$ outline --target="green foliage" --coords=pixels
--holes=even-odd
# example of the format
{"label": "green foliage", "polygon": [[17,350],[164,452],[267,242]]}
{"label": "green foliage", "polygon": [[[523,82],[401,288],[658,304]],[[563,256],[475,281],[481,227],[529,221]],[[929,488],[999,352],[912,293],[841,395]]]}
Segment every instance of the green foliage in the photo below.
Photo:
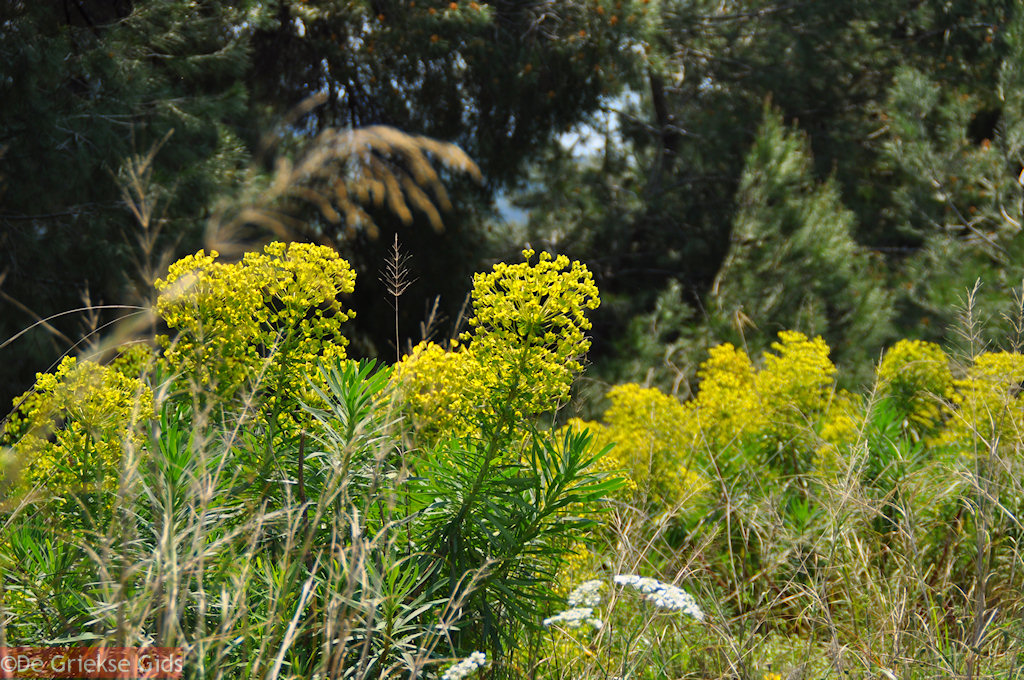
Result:
{"label": "green foliage", "polygon": [[895,170],[893,215],[901,228],[912,232],[923,246],[903,263],[898,272],[903,282],[901,316],[909,322],[924,327],[924,337],[941,338],[954,320],[965,292],[981,280],[986,281],[973,302],[977,314],[985,320],[986,340],[1012,336],[1012,327],[1001,319],[1012,314],[1015,306],[1009,291],[1022,279],[1019,267],[1021,204],[1019,177],[1021,112],[1014,93],[1021,84],[1017,58],[1022,49],[1019,25],[1024,20],[1018,11],[1008,20],[998,42],[1005,54],[989,82],[998,82],[998,87],[963,82],[951,89],[935,71],[904,69],[897,73],[884,109],[890,130],[885,147],[886,162]]}
{"label": "green foliage", "polygon": [[464,602],[468,611],[456,638],[459,649],[470,650],[485,644],[499,654],[502,647],[513,650],[520,627],[536,628],[538,606],[549,600],[557,566],[571,544],[597,525],[592,515],[599,502],[618,486],[618,481],[591,470],[603,452],[593,452],[588,434],[570,431],[559,437],[534,433],[517,460],[491,442],[443,440],[418,462],[412,492],[420,496],[424,505],[422,521],[416,523],[434,586],[453,601]]}
{"label": "green foliage", "polygon": [[80,640],[93,639],[87,632],[92,613],[89,606],[91,593],[88,584],[90,571],[86,566],[86,553],[82,547],[54,530],[53,519],[27,518],[5,531],[0,549],[0,566],[5,576],[4,593],[5,609],[15,615],[4,623],[9,640],[42,642],[80,636]]}
{"label": "green foliage", "polygon": [[[723,264],[710,297],[718,325],[731,324],[756,348],[762,345],[761,337],[743,334],[747,325],[768,336],[781,329],[793,329],[812,335],[820,334],[846,354],[838,359],[871,357],[889,332],[889,310],[885,294],[874,278],[871,262],[857,250],[853,237],[853,214],[843,207],[835,182],[817,183],[813,176],[807,141],[785,127],[780,114],[766,107],[764,121],[748,157],[736,198],[737,207],[729,253]],[[856,343],[846,344],[846,338],[857,338]]]}
{"label": "green foliage", "polygon": [[613,382],[622,382],[643,375],[646,382],[672,393],[688,396],[696,370],[714,340],[708,326],[702,323],[693,305],[686,301],[682,286],[678,280],[672,280],[657,296],[653,308],[649,313],[637,315],[629,322],[627,335],[620,340],[621,346],[617,353],[623,358],[613,364],[605,363],[602,371]]}
{"label": "green foliage", "polygon": [[[317,378],[308,380],[311,399],[302,403],[302,409],[312,416],[316,424],[308,429],[322,448],[308,457],[309,468],[305,470],[304,493],[316,497],[328,492],[327,485],[334,479],[345,479],[348,486],[346,493],[354,497],[372,493],[374,479],[367,474],[375,469],[377,461],[359,457],[376,450],[389,426],[388,384],[392,376],[391,368],[371,362],[334,361],[320,363]],[[376,521],[385,522],[385,518],[377,516]]]}

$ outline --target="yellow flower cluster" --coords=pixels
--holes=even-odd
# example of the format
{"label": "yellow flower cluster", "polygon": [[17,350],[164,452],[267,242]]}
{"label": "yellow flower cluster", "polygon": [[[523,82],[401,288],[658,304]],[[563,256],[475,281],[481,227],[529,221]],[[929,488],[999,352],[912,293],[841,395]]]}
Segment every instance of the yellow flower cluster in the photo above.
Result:
{"label": "yellow flower cluster", "polygon": [[523,250],[525,262],[511,265],[499,263],[489,272],[475,275],[472,295],[474,315],[469,321],[471,332],[463,334],[462,340],[468,343],[483,370],[478,376],[485,394],[506,400],[524,415],[544,412],[567,398],[573,378],[583,369],[579,361],[591,344],[585,333],[592,327],[585,313],[600,306],[598,292],[588,268],[578,262],[569,263],[568,257],[541,252],[538,264],[531,264],[534,250]]}
{"label": "yellow flower cluster", "polygon": [[1019,445],[1024,439],[1024,400],[1021,395],[1021,386],[1024,382],[1024,354],[1001,351],[986,353],[977,356],[964,379],[954,381],[955,393],[952,400],[951,415],[946,430],[941,440],[969,450],[982,450],[997,443],[1007,446]]}
{"label": "yellow flower cluster", "polygon": [[719,447],[729,444],[736,438],[751,432],[759,432],[766,428],[768,423],[756,392],[757,372],[747,354],[728,343],[709,349],[709,358],[699,367],[698,374],[700,388],[696,398],[687,404],[687,411],[683,419],[691,436],[690,445],[699,447],[703,444],[709,444]]}
{"label": "yellow flower cluster", "polygon": [[479,273],[474,276],[473,299],[474,316],[468,323],[475,330],[465,338],[482,343],[492,338],[505,347],[536,347],[545,349],[560,368],[571,373],[582,369],[577,359],[587,352],[590,344],[584,333],[592,327],[585,313],[599,306],[598,292],[590,272],[579,262],[570,262],[564,254],[553,258],[550,253],[542,252],[536,265],[530,262],[535,252],[529,249],[522,251],[525,262],[511,265],[499,262],[489,273]]}
{"label": "yellow flower cluster", "polygon": [[469,320],[470,330],[448,351],[432,343],[421,343],[401,362],[396,372],[417,430],[429,440],[445,435],[462,436],[496,424],[499,416],[512,423],[548,411],[567,399],[573,378],[581,369],[580,359],[589,348],[587,311],[599,306],[598,291],[585,265],[541,252],[538,263],[530,263],[535,251],[523,250],[525,262],[511,265],[500,263],[489,272],[475,275],[472,296],[474,316]]}
{"label": "yellow flower cluster", "polygon": [[862,434],[865,418],[864,400],[858,395],[845,390],[839,390],[833,397],[827,411],[822,418],[819,433],[820,441],[814,453],[816,472],[819,480],[837,481],[844,472],[844,463],[848,460],[850,451],[857,443]]}
{"label": "yellow flower cluster", "polygon": [[417,345],[410,354],[404,357],[395,375],[409,406],[414,426],[421,437],[428,441],[436,441],[446,436],[459,438],[471,434],[474,430],[474,417],[473,396],[467,388],[472,382],[474,373],[478,370],[475,358],[454,340],[451,349],[447,350],[435,343],[423,342]]}
{"label": "yellow flower cluster", "polygon": [[[763,358],[764,367],[758,370],[745,352],[728,343],[711,348],[708,359],[699,367],[700,388],[695,398],[685,404],[654,389],[632,384],[616,386],[607,393],[612,404],[599,423],[570,422],[570,426],[589,428],[594,435],[595,451],[612,442],[615,446],[599,465],[626,474],[627,484],[623,491],[635,501],[646,497],[668,509],[683,504],[700,508],[699,500],[710,488],[698,470],[711,466],[710,455],[725,465],[732,454],[751,446],[780,465],[785,461],[795,473],[808,467],[814,450],[815,430],[823,422],[828,423],[834,402],[845,417],[832,423],[835,436],[849,436],[854,420],[847,411],[857,407],[852,395],[841,392],[837,401],[834,394],[835,367],[828,358],[829,348],[821,338],[810,339],[798,332],[785,331]],[[730,456],[718,457],[728,450]]]}
{"label": "yellow flower cluster", "polygon": [[[810,339],[796,331],[783,331],[771,346],[774,351],[763,356],[764,368],[757,370],[746,353],[727,343],[711,349],[709,358],[699,369],[700,388],[696,398],[687,404],[687,423],[693,447],[708,447],[717,452],[738,443],[759,442],[759,446],[775,449],[802,449],[812,433],[813,426],[828,409],[834,389],[835,367],[828,358],[829,348],[820,337]],[[797,460],[797,456],[789,454],[788,459]]]}
{"label": "yellow flower cluster", "polygon": [[91,513],[109,509],[119,482],[123,452],[126,447],[139,447],[141,441],[133,425],[141,418],[147,418],[153,415],[153,397],[151,392],[137,377],[129,377],[115,368],[66,357],[53,374],[38,374],[34,388],[17,401],[21,405],[5,429],[4,439],[12,443],[23,469],[21,484],[24,491],[36,488],[45,491],[44,507],[64,514],[67,519],[80,514],[82,501]]}
{"label": "yellow flower cluster", "polygon": [[901,340],[886,352],[878,368],[877,374],[879,394],[890,400],[898,412],[923,431],[931,431],[939,425],[943,416],[944,404],[952,397],[954,383],[947,356],[939,346],[933,343],[915,340]]}
{"label": "yellow flower cluster", "polygon": [[655,389],[632,384],[614,386],[607,395],[611,402],[600,423],[571,421],[568,426],[578,429],[588,428],[594,437],[592,446],[595,453],[610,444],[615,446],[597,464],[599,469],[624,475],[627,483],[618,493],[633,503],[652,501],[661,508],[673,508],[689,503],[708,490],[707,481],[690,468],[694,465],[691,448],[687,445],[690,437],[687,427],[687,409],[678,400]]}
{"label": "yellow flower cluster", "polygon": [[805,415],[820,412],[827,407],[828,399],[834,388],[835,367],[828,357],[830,349],[821,337],[809,339],[801,333],[793,331],[779,332],[779,342],[773,342],[771,347],[776,353],[765,353],[764,358],[764,369],[758,373],[757,390],[763,402],[767,402],[773,412],[792,411]]}
{"label": "yellow flower cluster", "polygon": [[276,393],[288,386],[305,385],[305,376],[314,374],[317,359],[344,358],[346,340],[341,334],[341,324],[354,315],[344,307],[340,297],[353,291],[355,276],[348,264],[330,248],[308,244],[275,242],[267,245],[262,253],[247,253],[239,264],[217,263],[217,253],[200,251],[171,265],[167,278],[155,283],[159,296],[155,309],[169,327],[177,331],[176,338],[160,337],[167,366],[228,398],[244,386],[271,380]]}

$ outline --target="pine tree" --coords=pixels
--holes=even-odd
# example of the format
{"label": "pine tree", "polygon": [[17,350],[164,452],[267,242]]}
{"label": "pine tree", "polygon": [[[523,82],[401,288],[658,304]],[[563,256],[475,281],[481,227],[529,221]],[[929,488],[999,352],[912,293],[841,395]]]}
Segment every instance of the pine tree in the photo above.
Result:
{"label": "pine tree", "polygon": [[[626,330],[638,323],[646,328],[666,300],[696,310],[692,316],[673,314],[675,328],[660,327],[670,343],[718,337],[695,328],[703,311],[716,306],[709,294],[731,249],[732,229],[743,219],[741,185],[750,167],[743,161],[760,128],[765,100],[770,99],[786,125],[800,131],[809,159],[806,181],[822,184],[843,205],[849,240],[839,239],[865,260],[871,253],[867,275],[899,304],[897,321],[905,329],[939,319],[930,307],[954,307],[950,295],[937,296],[935,304],[907,301],[907,259],[927,242],[936,243],[946,221],[931,197],[937,192],[892,154],[901,105],[906,120],[917,120],[923,102],[910,95],[894,107],[893,88],[908,72],[923,73],[948,100],[966,95],[956,126],[967,144],[934,138],[927,145],[951,160],[961,151],[974,152],[986,137],[994,150],[998,145],[992,128],[1001,108],[992,85],[1014,63],[1010,22],[1018,4],[1010,0],[922,2],[907,6],[857,0],[823,3],[793,3],[782,0],[659,1],[640,37],[643,48],[638,67],[647,77],[628,81],[632,94],[614,104],[622,112],[597,160],[601,172],[589,167],[576,171],[560,159],[537,173],[536,186],[563,186],[552,202],[539,190],[532,205],[532,240],[557,235],[606,278],[600,282],[610,301],[595,318],[595,330],[613,334],[615,341],[595,344],[595,361],[600,362],[600,349],[614,346],[635,365],[636,349]],[[922,261],[922,277],[944,269]],[[958,276],[942,278],[962,294]],[[693,365],[686,356],[676,356],[675,365]],[[586,243],[601,244],[591,252],[582,252]],[[798,268],[792,288],[803,285]],[[565,206],[564,215],[544,206]]]}
{"label": "pine tree", "polygon": [[1001,37],[1003,56],[996,87],[967,83],[950,88],[932,75],[913,69],[902,70],[893,85],[886,110],[890,132],[885,149],[898,185],[894,211],[897,221],[921,245],[894,271],[902,331],[905,335],[937,340],[956,338],[957,314],[970,290],[982,283],[974,299],[976,318],[983,320],[983,337],[998,344],[1019,333],[1013,328],[1015,297],[1024,280],[1024,238],[1021,234],[1024,191],[1019,179],[1024,163],[1024,110],[1020,93],[1024,83],[1024,13],[1017,12]]}
{"label": "pine tree", "polygon": [[[247,162],[247,97],[239,85],[246,63],[246,45],[231,27],[240,25],[245,11],[226,3],[195,3],[167,0],[124,2],[4,3],[0,12],[0,59],[4,64],[0,87],[0,172],[6,176],[6,190],[0,198],[0,270],[5,276],[0,292],[0,342],[45,317],[81,307],[86,294],[93,305],[143,301],[147,284],[139,273],[160,264],[142,261],[198,248],[208,207]],[[59,317],[5,347],[0,367],[0,416],[8,411],[11,397],[28,387],[36,371],[44,370],[87,333],[82,313]],[[153,210],[149,233],[142,233],[121,192],[133,169],[158,146],[145,175],[146,185],[128,189],[138,201],[142,189]],[[98,315],[94,323],[104,324],[124,311]]]}
{"label": "pine tree", "polygon": [[730,249],[710,296],[709,306],[712,323],[736,339],[737,335],[750,351],[766,348],[781,330],[798,330],[810,336],[822,335],[832,348],[837,363],[854,359],[869,366],[890,332],[890,303],[872,272],[872,264],[853,241],[854,214],[842,205],[835,180],[815,181],[807,139],[784,125],[780,112],[766,107],[763,125],[746,159],[746,165],[737,194]]}

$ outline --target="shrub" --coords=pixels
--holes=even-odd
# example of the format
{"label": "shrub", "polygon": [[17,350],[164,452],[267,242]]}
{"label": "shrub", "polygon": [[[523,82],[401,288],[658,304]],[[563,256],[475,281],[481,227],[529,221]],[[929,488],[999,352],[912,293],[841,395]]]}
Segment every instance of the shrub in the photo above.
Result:
{"label": "shrub", "polygon": [[397,376],[407,400],[413,424],[423,439],[433,441],[444,435],[482,434],[507,438],[517,426],[565,402],[575,375],[583,369],[580,361],[591,345],[585,334],[591,326],[585,312],[599,307],[599,295],[590,273],[580,262],[570,263],[567,257],[541,253],[536,264],[530,262],[535,251],[523,250],[525,262],[511,265],[497,264],[491,272],[475,275],[472,293],[473,315],[469,322],[471,329],[446,351],[434,343],[421,343],[399,364]]}
{"label": "shrub", "polygon": [[975,357],[964,378],[953,381],[954,393],[948,411],[949,423],[941,439],[972,455],[995,447],[1010,448],[1019,447],[1022,441],[1024,417],[1024,400],[1021,396],[1021,386],[1024,382],[1024,354],[1002,351],[983,353]]}
{"label": "shrub", "polygon": [[22,468],[22,478],[19,486],[22,493],[37,491],[43,494],[38,504],[50,515],[76,528],[92,528],[109,520],[117,491],[121,488],[123,455],[127,449],[137,450],[141,443],[138,425],[153,415],[153,394],[139,379],[118,370],[132,367],[117,363],[109,367],[67,356],[52,374],[38,374],[35,387],[14,403],[20,405],[5,428],[4,440],[11,444]]}
{"label": "shrub", "polygon": [[157,280],[157,313],[176,335],[158,337],[165,363],[176,372],[226,398],[236,397],[245,388],[266,387],[269,409],[304,386],[306,376],[314,375],[317,360],[344,359],[347,341],[341,333],[341,325],[354,314],[345,308],[341,296],[353,292],[355,276],[349,265],[330,248],[308,244],[275,242],[267,245],[262,253],[247,253],[240,263],[230,264],[217,262],[218,253],[199,251],[172,264],[165,279]]}
{"label": "shrub", "polygon": [[610,472],[624,475],[626,483],[618,495],[633,505],[655,513],[666,510],[685,509],[687,513],[700,512],[703,505],[699,498],[707,492],[707,482],[694,468],[695,462],[692,450],[688,448],[687,411],[678,400],[655,389],[633,384],[612,387],[606,395],[611,403],[600,422],[569,421],[569,428],[588,429],[594,434],[593,450],[598,451],[610,446],[609,452],[601,459],[600,466]]}
{"label": "shrub", "polygon": [[687,406],[687,425],[693,450],[716,456],[713,464],[734,471],[737,465],[767,465],[771,470],[784,475],[803,474],[810,471],[816,446],[816,431],[828,410],[835,389],[834,380],[836,369],[828,358],[829,348],[821,338],[810,339],[798,332],[783,331],[763,358],[764,368],[756,369],[746,353],[727,343],[711,349],[699,372],[701,381],[697,395]]}
{"label": "shrub", "polygon": [[[535,420],[565,400],[588,343],[586,311],[598,306],[597,290],[584,266],[547,254],[476,277],[472,330],[451,353],[425,345],[397,370],[347,360],[340,324],[349,317],[341,299],[355,284],[351,269],[331,251],[316,246],[273,244],[230,265],[202,252],[172,264],[155,307],[172,334],[160,337],[157,361],[141,347],[108,366],[68,358],[53,375],[42,375],[7,429],[5,440],[32,463],[25,478],[47,489],[53,517],[64,518],[73,506],[87,510],[91,532],[65,532],[51,541],[30,512],[34,498],[4,519],[13,529],[0,546],[0,569],[11,570],[11,594],[3,604],[18,617],[18,641],[72,637],[76,626],[88,625],[99,642],[189,644],[189,665],[225,677],[352,673],[356,677],[422,673],[452,655],[488,648],[490,665],[500,668],[517,635],[540,626],[534,615],[553,598],[552,579],[566,552],[596,525],[594,513],[618,483],[596,469],[589,434],[539,431]],[[399,416],[405,411],[424,424],[411,448]],[[435,410],[438,383],[446,386],[440,400],[457,404],[448,414]],[[109,511],[115,498],[124,511],[115,519]],[[75,579],[61,598],[61,578]],[[124,451],[132,451],[135,464],[125,465]]]}
{"label": "shrub", "polygon": [[880,395],[891,402],[897,413],[907,420],[906,426],[925,434],[933,432],[942,422],[945,402],[953,396],[953,378],[945,352],[937,344],[916,340],[901,340],[885,353],[877,371],[877,376]]}

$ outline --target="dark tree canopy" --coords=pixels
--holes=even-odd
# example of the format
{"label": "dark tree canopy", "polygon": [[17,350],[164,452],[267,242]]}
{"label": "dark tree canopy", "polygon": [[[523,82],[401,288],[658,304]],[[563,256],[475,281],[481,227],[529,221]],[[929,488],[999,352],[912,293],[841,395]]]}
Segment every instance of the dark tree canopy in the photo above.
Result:
{"label": "dark tree canopy", "polygon": [[[52,3],[8,2],[1,11],[0,52],[4,66],[0,90],[0,145],[4,150],[1,168],[7,185],[0,203],[0,272],[5,274],[0,305],[0,338],[6,339],[39,319],[84,306],[84,298],[93,304],[140,303],[148,298],[146,274],[159,265],[147,259],[198,243],[206,207],[226,187],[248,158],[245,143],[247,98],[241,82],[246,66],[246,47],[231,30],[240,12],[222,3],[65,1]],[[18,359],[0,362],[0,394],[6,402],[87,332],[87,315],[72,314],[53,321],[50,329],[39,327],[3,350]],[[164,139],[146,191],[156,208],[146,234],[121,195],[133,157],[144,157]],[[123,313],[102,313],[95,322],[101,324]]]}
{"label": "dark tree canopy", "polygon": [[[425,285],[406,307],[411,318],[422,318],[424,301],[441,292],[452,316],[482,253],[473,227],[497,187],[515,182],[525,158],[591,109],[614,84],[621,65],[621,47],[640,14],[629,5],[621,12],[591,3],[322,1],[238,2],[159,0],[110,2],[67,0],[57,3],[8,2],[3,9],[0,48],[5,64],[0,90],[2,166],[7,182],[0,213],[3,243],[0,272],[6,272],[0,339],[9,337],[39,319],[81,306],[84,293],[93,304],[145,301],[148,279],[161,268],[155,259],[176,257],[201,247],[204,222],[217,201],[235,191],[251,158],[269,170],[274,155],[295,153],[320,129],[384,124],[462,145],[485,171],[485,186],[450,178],[456,208],[445,216],[446,232],[437,235],[421,217],[402,236]],[[381,291],[375,276],[398,221],[380,214],[381,239],[347,239],[323,221],[314,231],[340,245],[361,271],[364,349],[374,352],[391,333],[377,317]],[[17,393],[85,331],[80,315],[67,315],[24,336],[6,349],[27,360],[3,363],[0,398]],[[152,208],[151,222],[140,243],[140,222],[125,201],[124,187],[137,199],[142,188]],[[146,158],[156,147],[143,186],[131,186],[133,159]],[[325,103],[294,119],[295,112],[314,95]]]}
{"label": "dark tree canopy", "polygon": [[[423,0],[149,0],[30,2],[15,0],[0,8],[0,142],[4,188],[0,203],[0,343],[39,319],[90,303],[145,303],[149,281],[167,260],[202,247],[204,226],[218,205],[258,191],[281,157],[296,157],[320,131],[381,125],[459,145],[481,167],[483,182],[442,174],[453,204],[439,233],[423,211],[404,221],[388,210],[367,208],[380,233],[348,232],[312,209],[295,215],[309,225],[298,237],[334,243],[360,272],[353,305],[359,312],[353,350],[390,356],[394,318],[378,273],[397,233],[417,279],[400,304],[400,336],[413,339],[436,294],[448,325],[455,321],[471,273],[487,259],[512,257],[527,242],[581,257],[594,271],[606,301],[595,320],[594,359],[612,375],[665,361],[661,349],[649,358],[637,348],[637,329],[663,317],[656,336],[691,358],[728,333],[715,315],[725,271],[743,298],[757,290],[756,259],[736,232],[759,224],[768,254],[792,237],[781,222],[800,214],[796,234],[830,233],[830,238],[810,238],[770,285],[808,293],[768,315],[774,327],[803,309],[822,309],[834,336],[857,334],[847,303],[855,280],[883,292],[900,336],[944,337],[967,278],[992,270],[998,282],[985,302],[995,317],[1016,274],[1020,219],[1022,18],[1013,0],[786,2],[782,0],[497,0],[482,2]],[[86,333],[83,314],[68,314],[11,342],[0,366],[0,398],[9,399]],[[495,210],[495,198],[510,195],[530,215],[527,225],[506,224]],[[870,340],[829,337],[839,356],[847,342],[872,355],[888,340],[874,331]],[[593,136],[585,154],[567,151],[564,134],[573,129]],[[809,287],[797,261],[833,276]],[[799,158],[799,171],[753,160]],[[778,117],[778,133],[766,134],[765,110]],[[122,313],[111,310],[92,321],[101,325]],[[832,232],[814,216],[832,212]],[[777,199],[760,200],[770,186],[781,191]]]}
{"label": "dark tree canopy", "polygon": [[[1007,80],[1020,69],[1017,4],[1009,1],[884,3],[850,0],[829,3],[752,0],[741,2],[660,2],[643,40],[642,78],[629,81],[631,95],[611,103],[617,114],[595,120],[595,129],[608,135],[600,154],[579,161],[557,151],[538,161],[534,181],[519,202],[531,211],[530,237],[582,256],[599,274],[598,283],[610,298],[595,319],[595,332],[617,340],[594,346],[609,357],[638,357],[633,323],[649,324],[665,313],[658,331],[666,346],[681,343],[677,357],[663,347],[647,359],[668,369],[693,365],[708,344],[733,339],[714,319],[717,303],[712,292],[727,262],[733,278],[749,278],[741,296],[748,307],[757,307],[758,279],[750,261],[737,269],[742,241],[733,231],[752,219],[750,158],[770,142],[758,134],[768,104],[784,125],[801,134],[807,147],[797,155],[784,153],[787,136],[775,136],[777,158],[801,158],[811,163],[801,183],[784,181],[792,166],[770,164],[756,169],[761,187],[783,186],[782,194],[762,206],[767,228],[778,231],[768,248],[786,249],[793,236],[784,234],[785,205],[799,206],[809,181],[830,188],[833,215],[853,239],[842,247],[874,264],[863,275],[888,292],[900,337],[942,337],[955,316],[956,294],[972,284],[952,270],[957,259],[975,276],[994,262],[1010,263],[1008,237],[1019,221],[1019,148],[1007,110],[1015,89]],[[819,249],[779,265],[777,284],[794,297],[790,309],[771,314],[771,329],[810,305],[824,281],[807,286],[808,271],[839,256],[830,238],[809,242]],[[844,332],[845,339],[829,338],[841,357],[846,343],[874,357],[891,335]],[[838,286],[823,308],[838,321],[848,289]],[[993,295],[1009,302],[1009,293],[1002,283]],[[772,341],[767,327],[759,342]]]}

